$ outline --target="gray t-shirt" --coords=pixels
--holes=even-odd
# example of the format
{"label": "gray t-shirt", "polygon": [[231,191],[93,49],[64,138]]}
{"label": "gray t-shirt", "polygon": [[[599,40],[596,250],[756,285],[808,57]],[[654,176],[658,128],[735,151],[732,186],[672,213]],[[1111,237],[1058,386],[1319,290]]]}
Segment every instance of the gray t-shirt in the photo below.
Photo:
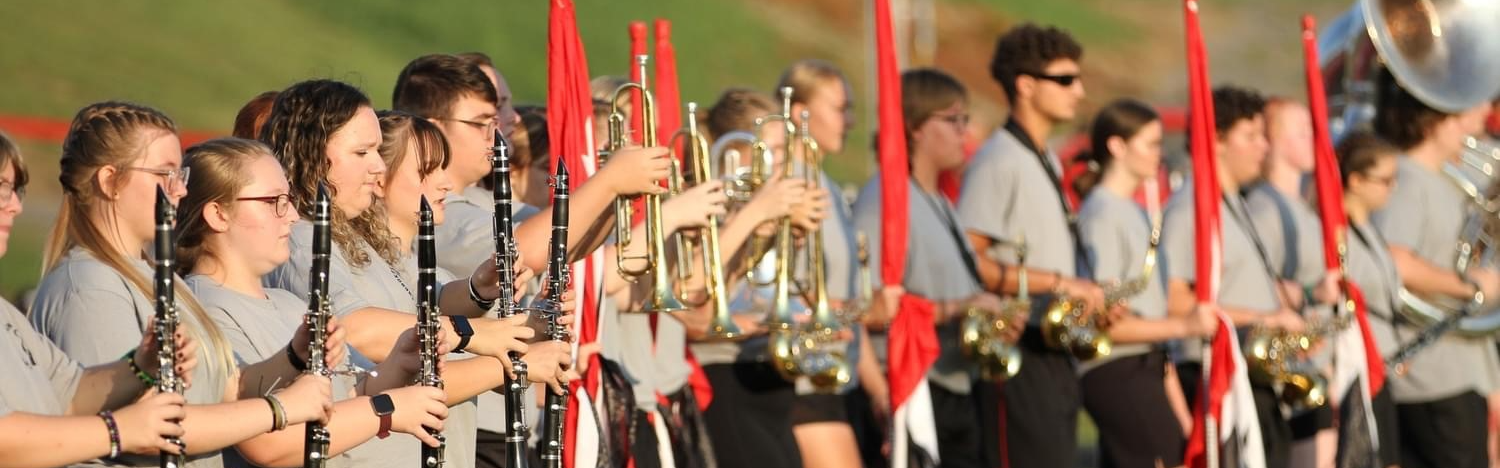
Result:
{"label": "gray t-shirt", "polygon": [[[1151,222],[1146,212],[1133,201],[1120,197],[1101,186],[1091,191],[1081,207],[1079,215],[1079,229],[1095,281],[1107,285],[1113,282],[1126,282],[1141,277],[1150,242]],[[1163,269],[1159,263],[1149,278],[1144,291],[1128,300],[1127,305],[1133,314],[1144,319],[1159,320],[1166,317],[1166,293]],[[1146,353],[1153,347],[1149,343],[1117,344],[1109,356],[1080,363],[1080,372],[1084,372],[1115,359]]]}
{"label": "gray t-shirt", "polygon": [[[372,260],[361,269],[350,265],[338,247],[332,249],[329,284],[330,307],[338,317],[362,308],[373,307],[413,314],[415,326],[416,301],[413,293],[417,286],[415,261],[413,257],[404,258],[399,266],[394,267],[385,262],[370,245],[361,241],[361,246]],[[306,296],[308,284],[307,278],[312,258],[311,242],[312,224],[305,220],[299,220],[292,226],[290,259],[262,279],[267,287],[287,290],[298,296]],[[450,408],[444,431],[447,445],[446,461],[452,468],[473,468],[475,461],[477,400],[472,398]],[[350,451],[349,455],[357,461],[356,466],[387,466],[398,467],[413,466],[420,463],[419,441],[410,435],[398,434],[374,444],[368,442]],[[353,350],[349,359],[358,366],[373,370],[374,362]],[[437,277],[440,286],[454,277],[445,270],[439,267]],[[462,355],[448,354],[448,360],[469,358]]]}
{"label": "gray t-shirt", "polygon": [[[657,386],[656,380],[661,377],[656,371],[656,365],[653,349],[653,334],[650,323],[652,314],[623,312],[609,299],[601,303],[599,322],[599,340],[601,347],[601,356],[619,364],[626,379],[631,385],[637,405],[643,409],[656,407],[655,393]],[[658,318],[663,323],[674,320],[668,318]]]}
{"label": "gray t-shirt", "polygon": [[1310,204],[1299,198],[1287,196],[1269,184],[1263,182],[1251,189],[1246,197],[1246,205],[1249,209],[1253,226],[1266,250],[1267,259],[1274,271],[1283,278],[1290,279],[1302,285],[1316,285],[1326,273],[1323,255],[1321,219]]}
{"label": "gray t-shirt", "polygon": [[[469,186],[460,191],[450,192],[445,200],[445,214],[443,223],[435,227],[435,244],[439,250],[438,266],[452,272],[468,273],[474,271],[478,261],[489,257],[495,250],[493,229],[494,203],[492,193],[478,186]],[[513,200],[513,224],[518,224],[538,212],[538,208]]]}
{"label": "gray t-shirt", "polygon": [[[1004,128],[998,130],[982,145],[965,170],[958,208],[962,225],[969,230],[997,240],[1016,241],[1024,236],[1028,252],[1028,267],[1053,271],[1069,276],[1078,276],[1079,263],[1067,216],[1058,200],[1056,189],[1049,180],[1058,177],[1040,162],[1036,155]],[[986,252],[976,252],[1010,265],[1017,262],[1015,250],[997,243]],[[1039,324],[1052,297],[1046,294],[1033,296],[1030,324]],[[1049,151],[1046,155],[1052,167],[1059,167],[1057,156]]]}
{"label": "gray t-shirt", "polygon": [[[1247,216],[1243,202],[1237,195],[1228,194],[1219,203],[1221,230],[1222,255],[1218,304],[1225,307],[1275,314],[1281,307],[1277,288],[1243,221]],[[1193,184],[1189,181],[1175,192],[1165,210],[1160,263],[1165,267],[1167,278],[1196,284],[1195,219]],[[1201,358],[1201,339],[1182,340],[1178,361],[1199,362]]]}
{"label": "gray t-shirt", "polygon": [[0,381],[0,418],[15,411],[48,416],[60,416],[64,414],[83,375],[83,368],[50,341],[35,331],[22,314],[7,302],[0,300],[0,323],[5,329],[5,344],[0,346],[0,375],[8,376]]}
{"label": "gray t-shirt", "polygon": [[[907,257],[902,286],[910,293],[934,301],[950,301],[968,298],[980,292],[972,272],[968,271],[963,256],[974,254],[965,237],[955,240],[954,230],[961,237],[964,227],[948,200],[940,195],[927,193],[909,180]],[[959,349],[958,321],[935,325],[941,353],[928,374],[929,380],[949,391],[967,395],[971,390],[973,365]],[[876,174],[860,191],[855,209],[857,226],[867,234],[871,246],[881,245],[882,206],[880,174]],[[880,265],[880,249],[872,247],[869,252],[871,265]],[[882,287],[880,278],[872,274],[874,288]]]}
{"label": "gray t-shirt", "polygon": [[[1397,181],[1387,205],[1373,215],[1373,223],[1390,245],[1407,248],[1421,258],[1439,267],[1450,268],[1454,265],[1456,254],[1455,246],[1462,227],[1468,202],[1462,192],[1442,175],[1425,168],[1403,156],[1398,162]],[[1467,391],[1475,391],[1484,396],[1495,389],[1500,378],[1500,361],[1492,337],[1466,338],[1450,332],[1413,359],[1408,376],[1392,378],[1392,394],[1396,401],[1405,403],[1428,402],[1454,396]]]}
{"label": "gray t-shirt", "polygon": [[[185,278],[185,283],[204,306],[211,319],[218,325],[238,357],[249,363],[260,362],[281,355],[300,325],[307,306],[305,302],[287,291],[276,289],[265,289],[263,298],[252,297],[224,287],[208,276],[191,275]],[[344,400],[350,393],[353,383],[347,376],[336,376],[332,379],[334,400]],[[225,451],[225,467],[255,467],[231,448]],[[329,465],[336,468],[358,466],[347,451],[329,460]],[[278,382],[276,387],[285,387],[290,382]],[[270,387],[273,382],[263,382],[262,388]]]}
{"label": "gray t-shirt", "polygon": [[[155,314],[154,304],[122,274],[98,260],[85,249],[76,248],[69,251],[59,263],[44,276],[38,288],[29,318],[34,328],[50,339],[71,358],[86,366],[104,364],[118,360],[125,352],[139,345],[147,323]],[[178,303],[182,326],[197,338],[199,365],[194,369],[192,386],[185,391],[188,404],[207,405],[222,402],[231,370],[217,368],[212,358],[218,351],[195,316],[180,299]],[[104,466],[158,466],[158,457],[125,456],[120,459],[94,462]],[[192,468],[222,467],[221,452],[216,452],[191,457],[188,466]],[[148,281],[153,277],[152,268],[144,259],[127,259],[133,269]]]}
{"label": "gray t-shirt", "polygon": [[[1381,356],[1387,356],[1393,353],[1400,344],[1393,324],[1400,323],[1392,314],[1401,307],[1395,295],[1401,287],[1399,273],[1383,238],[1373,226],[1350,224],[1347,235],[1346,268],[1349,280],[1358,286],[1364,298],[1372,334]],[[1402,334],[1409,337],[1416,332],[1409,325],[1401,324]]]}

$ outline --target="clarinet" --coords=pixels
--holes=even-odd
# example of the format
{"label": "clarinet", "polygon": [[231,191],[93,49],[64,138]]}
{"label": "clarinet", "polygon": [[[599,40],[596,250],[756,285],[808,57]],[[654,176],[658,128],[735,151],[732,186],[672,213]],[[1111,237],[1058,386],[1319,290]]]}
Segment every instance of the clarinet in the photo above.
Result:
{"label": "clarinet", "polygon": [[[326,185],[319,183],[316,201],[313,207],[313,253],[309,279],[308,310],[303,318],[310,338],[306,373],[328,377],[332,375],[325,362],[324,350],[331,313],[328,297],[331,245],[331,201]],[[321,468],[325,466],[330,450],[331,437],[326,427],[315,421],[306,422],[303,468]]]}
{"label": "clarinet", "polygon": [[[174,286],[175,250],[173,230],[175,222],[175,209],[163,189],[158,185],[155,204],[154,275],[155,305],[154,335],[158,348],[157,356],[158,372],[156,388],[158,392],[182,394],[184,390],[184,382],[176,371],[176,343],[175,338],[181,320],[175,304]],[[186,450],[184,442],[179,437],[172,437],[167,440],[181,449],[179,454],[161,453],[160,468],[183,468],[186,463]]]}
{"label": "clarinet", "polygon": [[[492,167],[491,177],[494,206],[493,235],[496,250],[495,265],[499,279],[500,293],[493,307],[501,317],[509,318],[519,312],[516,308],[514,267],[517,254],[512,216],[512,184],[510,178],[510,161],[509,146],[500,131],[496,130],[494,134],[495,145],[492,149],[491,159]],[[506,376],[504,402],[505,407],[507,432],[505,440],[508,468],[527,468],[529,464],[527,441],[529,437],[529,429],[526,425],[525,412],[526,401],[525,391],[529,384],[527,380],[527,367],[520,354],[512,351],[508,353],[516,378]]]}
{"label": "clarinet", "polygon": [[[420,347],[420,369],[416,378],[416,385],[443,388],[443,383],[438,368],[437,340],[441,332],[440,313],[437,302],[436,260],[433,211],[426,197],[421,196],[419,211],[419,226],[417,240],[418,288],[417,293],[418,321],[417,330]],[[438,468],[444,466],[445,439],[441,432],[428,427],[427,432],[439,441],[439,447],[433,447],[423,444],[421,450],[421,467],[426,468]]]}
{"label": "clarinet", "polygon": [[[558,324],[558,319],[563,312],[561,308],[561,296],[568,286],[569,278],[567,255],[568,215],[568,174],[565,165],[559,163],[553,180],[554,190],[552,204],[552,231],[549,251],[547,299],[542,305],[547,321],[547,339],[563,341],[568,340],[568,332]],[[542,436],[540,458],[545,468],[561,468],[564,445],[564,421],[568,397],[567,387],[563,386],[563,394],[548,391],[545,397],[544,432]]]}

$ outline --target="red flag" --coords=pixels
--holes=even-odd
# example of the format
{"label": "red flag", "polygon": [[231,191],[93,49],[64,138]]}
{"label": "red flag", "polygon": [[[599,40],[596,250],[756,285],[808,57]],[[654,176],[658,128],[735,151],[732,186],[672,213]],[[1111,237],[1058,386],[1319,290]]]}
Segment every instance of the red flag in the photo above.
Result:
{"label": "red flag", "polygon": [[[549,10],[548,45],[548,131],[553,143],[553,164],[566,164],[569,170],[571,186],[575,188],[586,181],[593,172],[592,103],[586,57],[577,29],[573,0],[551,0]],[[588,404],[589,395],[598,395],[600,364],[596,355],[591,357],[586,375],[570,385],[573,397],[569,402],[564,435],[564,466],[576,466],[579,441],[589,441],[594,447],[598,445],[598,426],[580,423],[594,418],[580,419],[582,410],[593,410]],[[574,264],[575,277],[583,280],[573,282],[580,300],[575,329],[579,345],[595,342],[598,338],[598,299],[595,295],[599,260],[597,252],[579,265]]]}
{"label": "red flag", "polygon": [[[670,38],[671,22],[663,19],[656,19],[654,23],[655,41],[655,65],[656,73],[653,91],[657,103],[658,141],[665,145],[674,133],[682,126],[681,117],[681,103],[676,63],[675,50]],[[682,158],[684,153],[679,151],[677,155]]]}
{"label": "red flag", "polygon": [[[1317,53],[1315,20],[1310,14],[1302,17],[1302,39],[1309,105],[1313,126],[1315,165],[1314,170],[1318,208],[1321,216],[1325,264],[1329,273],[1341,273],[1344,268],[1347,227],[1343,202],[1343,187],[1329,127],[1326,95]],[[1370,396],[1376,394],[1383,386],[1385,378],[1385,367],[1370,329],[1362,295],[1346,277],[1343,286],[1351,301],[1364,344]]]}
{"label": "red flag", "polygon": [[[638,64],[637,57],[647,54],[647,25],[642,21],[632,21],[628,26],[629,35],[630,53],[628,70],[630,81],[646,85],[641,69]],[[631,104],[631,115],[627,125],[628,129],[629,141],[639,144],[644,141],[643,129],[645,128],[642,95],[638,90],[631,90],[630,94]]]}

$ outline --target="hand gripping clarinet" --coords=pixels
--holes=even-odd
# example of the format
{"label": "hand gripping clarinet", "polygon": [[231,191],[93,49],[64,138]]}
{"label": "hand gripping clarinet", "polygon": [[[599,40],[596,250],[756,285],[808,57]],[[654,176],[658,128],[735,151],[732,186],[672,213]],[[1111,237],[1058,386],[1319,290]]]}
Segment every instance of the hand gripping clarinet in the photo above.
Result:
{"label": "hand gripping clarinet", "polygon": [[[176,335],[181,320],[175,305],[175,246],[173,232],[175,221],[175,208],[160,185],[157,190],[155,208],[154,276],[155,306],[154,332],[158,350],[157,356],[158,370],[156,390],[160,392],[182,394],[184,390],[184,382],[176,372]],[[163,468],[180,468],[186,465],[186,450],[184,442],[179,437],[172,437],[167,440],[181,449],[179,454],[161,453],[159,465]]]}
{"label": "hand gripping clarinet", "polygon": [[[552,202],[552,232],[549,250],[549,260],[547,272],[547,299],[542,305],[547,321],[547,339],[565,341],[569,339],[567,331],[557,323],[561,313],[561,296],[568,286],[569,278],[567,255],[568,215],[568,173],[565,165],[558,164],[554,181],[554,194]],[[550,391],[545,394],[543,432],[540,444],[540,455],[544,468],[562,468],[564,420],[568,396],[567,387],[563,386],[564,391],[561,395]]]}
{"label": "hand gripping clarinet", "polygon": [[[438,371],[438,354],[437,341],[441,332],[440,313],[437,302],[436,258],[435,249],[434,220],[432,209],[426,197],[421,196],[419,210],[419,227],[417,239],[418,289],[417,293],[418,313],[417,331],[419,342],[420,369],[416,378],[416,385],[443,388],[443,383]],[[439,447],[433,447],[423,444],[421,450],[421,467],[426,468],[438,468],[444,466],[445,438],[440,432],[429,428],[427,432],[439,441]]]}
{"label": "hand gripping clarinet", "polygon": [[[510,317],[518,313],[515,295],[515,262],[517,254],[512,217],[512,189],[510,177],[510,158],[508,142],[497,129],[494,134],[495,145],[492,149],[492,192],[494,201],[493,234],[496,250],[495,265],[499,279],[500,293],[492,308],[502,317]],[[510,352],[508,356],[513,365],[514,378],[507,377],[504,384],[507,433],[505,440],[508,468],[525,468],[529,466],[528,447],[529,429],[526,425],[525,410],[526,405],[525,390],[528,386],[526,365],[518,352]]]}
{"label": "hand gripping clarinet", "polygon": [[[326,185],[319,183],[313,216],[313,258],[309,278],[308,310],[304,318],[310,339],[306,373],[330,377],[332,373],[327,367],[324,356],[324,350],[330,314],[328,296],[331,244],[331,201]],[[326,427],[315,421],[310,421],[305,425],[304,468],[325,467],[330,449],[331,437]]]}

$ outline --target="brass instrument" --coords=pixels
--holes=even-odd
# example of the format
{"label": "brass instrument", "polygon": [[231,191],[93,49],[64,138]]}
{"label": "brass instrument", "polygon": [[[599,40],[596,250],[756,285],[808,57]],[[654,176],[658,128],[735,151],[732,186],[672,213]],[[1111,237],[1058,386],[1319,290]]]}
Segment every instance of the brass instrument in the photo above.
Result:
{"label": "brass instrument", "polygon": [[[671,285],[667,267],[664,230],[661,217],[661,198],[654,193],[620,198],[614,202],[617,270],[627,281],[648,274],[652,275],[652,289],[640,312],[669,312],[682,310],[686,307],[676,298]],[[615,90],[611,98],[612,106],[608,121],[608,144],[605,150],[600,152],[600,163],[606,164],[611,154],[627,146],[626,119],[619,106],[624,94],[634,89],[642,94],[642,107],[639,111],[645,128],[641,129],[643,147],[657,147],[656,135],[657,127],[655,101],[646,84],[646,67],[650,57],[639,54],[636,58],[642,81],[623,84]],[[631,257],[624,255],[632,241],[630,232],[634,213],[633,202],[636,197],[644,198],[647,250],[646,256]],[[626,260],[646,260],[647,266],[641,269],[631,269],[626,266]]]}
{"label": "brass instrument", "polygon": [[1314,367],[1305,357],[1317,343],[1333,333],[1346,329],[1350,323],[1350,314],[1344,314],[1335,319],[1326,321],[1311,321],[1303,332],[1292,332],[1271,329],[1259,326],[1253,327],[1247,337],[1244,347],[1249,376],[1255,382],[1267,385],[1281,384],[1280,399],[1296,413],[1320,407],[1328,401],[1328,382],[1322,371]]}
{"label": "brass instrument", "polygon": [[1006,298],[998,311],[975,307],[969,308],[960,324],[960,348],[967,357],[976,363],[981,379],[1000,381],[1014,377],[1021,368],[1023,356],[1019,346],[1002,338],[1016,317],[1029,314],[1031,304],[1026,266],[1027,250],[1026,241],[1022,238],[1014,243],[1020,272],[1018,276],[1019,289],[1015,298]]}
{"label": "brass instrument", "polygon": [[[715,340],[728,340],[739,336],[743,333],[731,318],[718,230],[719,219],[718,215],[710,215],[704,227],[700,231],[700,241],[706,286],[705,300],[696,302],[689,301],[686,294],[679,292],[681,301],[692,306],[710,305],[713,315],[706,337]],[[684,139],[691,156],[693,185],[700,185],[707,182],[711,171],[708,140],[699,132],[697,124],[697,104],[689,101],[686,105],[686,127],[674,134],[668,144],[671,148],[679,137]],[[691,279],[693,249],[681,232],[673,235],[677,243],[678,285],[688,284]],[[683,175],[681,171],[676,171],[670,183],[674,195],[681,190]]]}
{"label": "brass instrument", "polygon": [[[801,361],[798,365],[803,375],[807,376],[818,390],[824,392],[834,392],[850,381],[854,366],[848,360],[838,338],[840,332],[848,328],[837,317],[831,307],[827,296],[825,245],[821,231],[810,232],[807,247],[798,250],[805,256],[805,260],[798,263],[806,265],[805,280],[797,283],[798,287],[803,293],[804,301],[812,305],[811,317],[801,333],[800,346],[793,349],[797,359]],[[800,115],[800,124],[794,138],[790,139],[801,152],[805,169],[803,175],[811,190],[817,190],[821,183],[820,161],[823,155],[809,129],[810,112],[804,110]],[[786,158],[791,161],[790,152]]]}
{"label": "brass instrument", "polygon": [[[773,288],[772,304],[765,324],[769,332],[769,347],[774,366],[783,377],[794,381],[801,373],[796,349],[799,345],[799,332],[796,328],[794,315],[790,306],[792,277],[791,258],[795,254],[790,216],[785,216],[777,221],[776,233],[771,247],[775,250],[774,273],[769,285]],[[756,134],[766,123],[779,122],[786,130],[786,150],[782,163],[783,175],[792,174],[793,164],[791,155],[792,137],[796,130],[790,118],[792,89],[786,86],[782,90],[782,113],[756,119]],[[756,282],[753,274],[748,280],[752,286],[768,286]],[[762,139],[760,146],[766,145]]]}
{"label": "brass instrument", "polygon": [[[1500,2],[1489,0],[1360,0],[1346,13],[1333,23],[1320,39],[1319,49],[1327,51],[1323,63],[1335,133],[1366,125],[1375,115],[1376,78],[1381,67],[1387,69],[1402,88],[1424,104],[1442,112],[1459,113],[1500,95],[1500,36],[1493,33],[1494,24],[1500,24]],[[1470,137],[1457,165],[1450,164],[1443,173],[1469,196],[1469,215],[1456,246],[1455,271],[1462,277],[1472,264],[1489,260],[1500,246],[1494,237],[1498,214],[1495,165],[1500,159],[1500,152]],[[1397,294],[1403,305],[1398,313],[1417,324],[1431,324],[1423,334],[1434,340],[1440,328],[1468,336],[1490,336],[1500,329],[1500,312],[1493,308],[1481,311],[1477,302],[1420,297],[1403,289]],[[1464,166],[1480,175],[1479,181],[1463,171]],[[1408,349],[1401,353],[1408,357],[1417,349]]]}

